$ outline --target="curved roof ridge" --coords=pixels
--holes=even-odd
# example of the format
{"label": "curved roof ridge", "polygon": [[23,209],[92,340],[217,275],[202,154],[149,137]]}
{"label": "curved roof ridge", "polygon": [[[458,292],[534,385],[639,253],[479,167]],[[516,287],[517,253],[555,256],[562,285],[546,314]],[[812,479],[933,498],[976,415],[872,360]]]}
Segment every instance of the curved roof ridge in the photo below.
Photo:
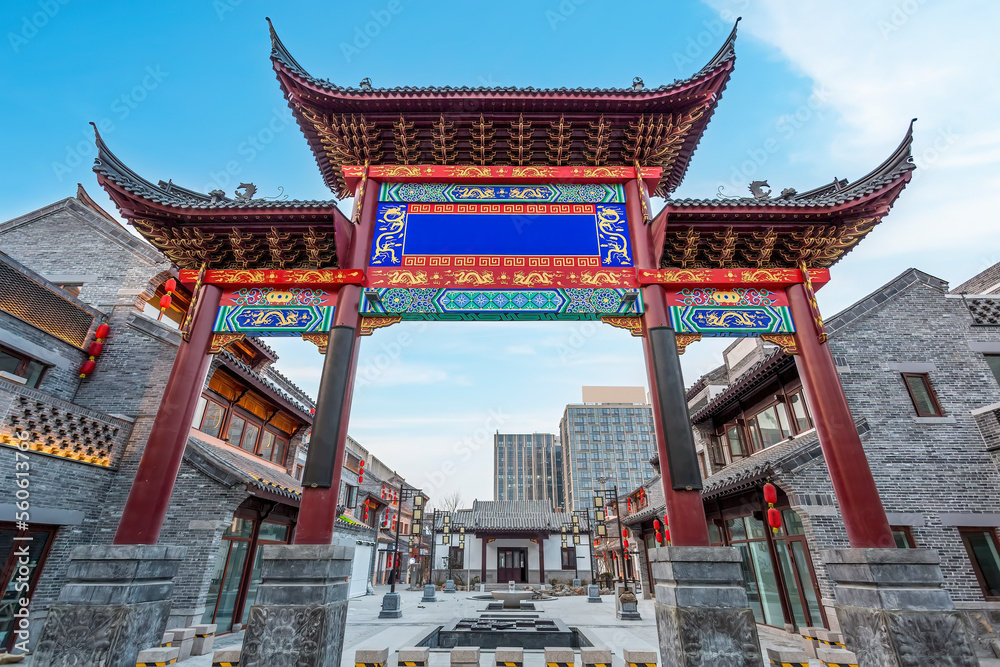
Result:
{"label": "curved roof ridge", "polygon": [[917,167],[913,162],[912,154],[913,128],[917,118],[913,118],[900,144],[890,156],[881,164],[869,173],[845,187],[845,190],[863,189],[869,183],[883,177],[892,176],[899,172],[912,170]]}
{"label": "curved roof ridge", "polygon": [[94,162],[93,170],[98,173],[107,177],[131,192],[138,193],[142,190],[155,192],[166,198],[171,198],[171,192],[143,178],[130,168],[125,165],[108,147],[94,122],[89,122],[95,133],[95,141],[98,152]]}
{"label": "curved roof ridge", "polygon": [[267,18],[272,48],[271,60],[282,64],[289,72],[312,84],[333,92],[363,95],[386,93],[404,93],[417,95],[423,93],[527,93],[531,96],[540,96],[554,93],[597,94],[625,94],[640,98],[667,92],[696,81],[735,57],[735,43],[740,16],[729,35],[716,54],[701,68],[689,77],[660,85],[654,88],[597,88],[575,87],[546,88],[507,86],[399,86],[389,88],[363,88],[337,85],[328,79],[321,79],[309,73],[291,54],[278,35],[271,20]]}
{"label": "curved roof ridge", "polygon": [[719,50],[713,57],[695,76],[708,72],[729,60],[735,57],[735,43],[737,35],[738,25],[742,18],[738,16],[728,37]]}

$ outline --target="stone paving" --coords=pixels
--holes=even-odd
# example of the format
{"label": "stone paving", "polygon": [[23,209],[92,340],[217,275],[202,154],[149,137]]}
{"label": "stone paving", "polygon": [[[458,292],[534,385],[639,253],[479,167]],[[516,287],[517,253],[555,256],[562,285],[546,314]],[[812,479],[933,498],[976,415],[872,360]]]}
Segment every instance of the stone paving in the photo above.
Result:
{"label": "stone paving", "polygon": [[[402,597],[403,616],[399,619],[378,619],[382,594],[388,591],[388,587],[378,587],[376,595],[352,599],[349,605],[344,651],[340,667],[354,667],[354,652],[358,649],[390,648],[388,667],[396,667],[396,650],[402,647],[412,646],[438,626],[443,625],[455,618],[475,616],[486,608],[486,601],[472,599],[473,593],[460,592],[448,595],[438,591],[436,603],[420,603],[422,592],[397,589]],[[563,597],[536,603],[536,608],[548,615],[560,618],[567,626],[579,628],[593,643],[610,647],[613,653],[613,667],[623,667],[622,649],[658,650],[652,600],[639,600],[638,607],[642,621],[617,621],[614,600],[610,595],[605,595],[601,604],[586,603],[586,596]],[[800,648],[800,642],[786,633],[768,627],[757,626],[763,648]],[[215,648],[238,646],[244,637],[242,632],[217,637]],[[543,652],[526,650],[524,654],[524,667],[544,667]],[[429,667],[448,667],[449,651],[432,649]],[[194,657],[177,664],[187,667],[211,667],[212,661],[210,655]],[[481,661],[482,667],[493,667],[493,652],[483,650]],[[1000,660],[982,660],[981,667],[1000,667]],[[819,661],[811,660],[810,667],[820,667]]]}

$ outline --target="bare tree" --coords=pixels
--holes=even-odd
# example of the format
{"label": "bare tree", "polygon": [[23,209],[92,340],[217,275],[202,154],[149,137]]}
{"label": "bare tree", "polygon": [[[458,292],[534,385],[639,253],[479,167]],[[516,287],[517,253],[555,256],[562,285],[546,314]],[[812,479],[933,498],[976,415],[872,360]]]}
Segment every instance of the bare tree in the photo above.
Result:
{"label": "bare tree", "polygon": [[461,493],[456,491],[442,496],[440,510],[447,512],[453,512],[459,509],[462,502]]}

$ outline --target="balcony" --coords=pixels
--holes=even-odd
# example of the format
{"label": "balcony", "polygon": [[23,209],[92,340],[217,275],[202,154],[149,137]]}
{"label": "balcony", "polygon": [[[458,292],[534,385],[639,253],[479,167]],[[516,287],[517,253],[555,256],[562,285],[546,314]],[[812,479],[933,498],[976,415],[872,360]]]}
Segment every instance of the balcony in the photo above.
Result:
{"label": "balcony", "polygon": [[131,422],[82,407],[6,380],[0,379],[0,399],[7,407],[0,421],[0,445],[18,447],[20,442],[25,441],[31,451],[105,468],[113,467],[124,450],[132,430]]}

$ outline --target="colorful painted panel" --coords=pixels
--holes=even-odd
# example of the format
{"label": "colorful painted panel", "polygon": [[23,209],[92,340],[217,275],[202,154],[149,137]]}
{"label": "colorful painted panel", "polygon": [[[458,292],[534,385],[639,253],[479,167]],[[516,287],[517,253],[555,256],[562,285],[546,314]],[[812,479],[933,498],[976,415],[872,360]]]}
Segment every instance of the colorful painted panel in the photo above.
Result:
{"label": "colorful painted panel", "polygon": [[604,184],[586,183],[582,184],[494,185],[442,183],[383,183],[380,190],[380,201],[387,202],[426,203],[450,203],[473,202],[481,203],[520,202],[572,203],[625,203],[624,190],[620,184]]}
{"label": "colorful painted panel", "polygon": [[[573,289],[477,290],[422,288],[378,288],[378,299],[372,299],[367,291],[361,305],[361,313],[367,315],[398,315],[406,319],[596,319],[602,316],[643,313],[641,296],[631,290],[617,289]],[[508,318],[503,314],[516,314]],[[637,297],[635,301],[630,300],[633,295]]]}
{"label": "colorful painted panel", "polygon": [[667,297],[672,324],[678,333],[697,333],[705,336],[726,337],[755,336],[765,333],[794,333],[794,327],[788,308],[784,292],[776,292],[762,288],[751,288],[737,287],[728,289],[704,288],[687,288],[668,293]]}
{"label": "colorful painted panel", "polygon": [[328,331],[332,325],[336,294],[322,289],[269,287],[248,287],[224,292],[213,330],[218,333],[242,333],[261,336],[293,336],[305,333]]}
{"label": "colorful painted panel", "polygon": [[[376,287],[400,285],[399,271],[386,270],[397,267],[402,270],[414,267],[469,270],[483,268],[542,269],[554,274],[564,286],[594,286],[578,282],[584,269],[590,270],[631,268],[633,264],[624,204],[453,204],[379,203],[370,259],[369,282]],[[635,286],[635,271],[612,271],[599,280],[612,280],[619,286]]]}

